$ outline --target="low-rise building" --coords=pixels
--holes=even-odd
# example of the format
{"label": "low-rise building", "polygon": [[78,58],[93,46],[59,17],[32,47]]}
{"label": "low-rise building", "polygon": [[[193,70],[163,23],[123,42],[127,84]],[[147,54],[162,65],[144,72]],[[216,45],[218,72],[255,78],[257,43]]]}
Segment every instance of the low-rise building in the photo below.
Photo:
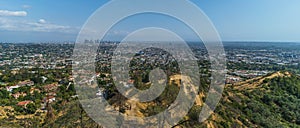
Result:
{"label": "low-rise building", "polygon": [[33,103],[33,101],[28,100],[24,101],[18,102],[17,106],[20,106],[26,108],[28,104]]}
{"label": "low-rise building", "polygon": [[21,96],[23,96],[23,97],[27,95],[28,94],[21,92],[23,93],[18,92],[14,94],[11,95],[16,99],[17,99]]}
{"label": "low-rise building", "polygon": [[55,91],[58,87],[58,83],[53,83],[51,84],[46,85],[42,88],[44,88],[44,91],[48,92]]}
{"label": "low-rise building", "polygon": [[44,98],[44,103],[51,103],[55,101],[57,99],[53,96],[48,96]]}

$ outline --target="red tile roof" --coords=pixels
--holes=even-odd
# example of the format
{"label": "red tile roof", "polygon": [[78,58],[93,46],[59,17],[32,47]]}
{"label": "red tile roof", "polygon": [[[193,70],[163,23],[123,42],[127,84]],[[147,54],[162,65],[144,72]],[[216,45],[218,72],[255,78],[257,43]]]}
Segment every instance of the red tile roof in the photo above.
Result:
{"label": "red tile roof", "polygon": [[26,100],[28,101],[22,101],[17,104],[19,106],[26,106],[28,104],[34,102],[32,101]]}

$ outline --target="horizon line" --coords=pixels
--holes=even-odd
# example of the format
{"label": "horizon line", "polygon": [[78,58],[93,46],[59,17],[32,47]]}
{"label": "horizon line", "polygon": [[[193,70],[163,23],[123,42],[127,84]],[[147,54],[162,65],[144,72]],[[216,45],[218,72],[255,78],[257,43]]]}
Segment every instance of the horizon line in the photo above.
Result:
{"label": "horizon line", "polygon": [[[300,43],[300,41],[267,41],[263,40],[261,41],[255,40],[251,41],[247,40],[242,41],[241,39],[241,41],[235,40],[231,41],[229,40],[220,41],[223,43]],[[2,41],[0,42],[1,44],[6,43],[20,43],[18,44],[27,43],[78,43],[80,42],[72,41],[21,41],[17,42],[13,41]],[[100,41],[100,43],[107,42],[112,42],[119,43],[123,41],[106,40],[104,41]],[[153,41],[156,42],[179,42],[177,41]],[[187,42],[204,42],[202,41],[184,41]],[[150,42],[145,40],[146,41],[131,41],[134,42]],[[98,41],[96,40],[88,40],[91,41]]]}

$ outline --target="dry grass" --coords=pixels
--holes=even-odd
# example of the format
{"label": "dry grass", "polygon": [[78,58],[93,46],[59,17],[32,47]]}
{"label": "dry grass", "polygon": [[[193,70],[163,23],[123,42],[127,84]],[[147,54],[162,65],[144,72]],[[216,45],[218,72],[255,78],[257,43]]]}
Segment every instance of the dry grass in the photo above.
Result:
{"label": "dry grass", "polygon": [[283,72],[285,73],[277,72],[275,73],[274,73],[268,76],[264,77],[258,77],[251,79],[232,85],[234,89],[241,90],[239,91],[244,90],[251,90],[261,87],[264,81],[264,80],[268,79],[272,79],[278,77],[289,77],[292,75],[288,72]]}

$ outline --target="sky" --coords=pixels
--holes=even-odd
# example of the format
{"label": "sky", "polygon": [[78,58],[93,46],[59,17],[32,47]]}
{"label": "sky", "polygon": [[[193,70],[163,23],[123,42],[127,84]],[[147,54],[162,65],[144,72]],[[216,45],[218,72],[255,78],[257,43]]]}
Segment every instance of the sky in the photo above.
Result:
{"label": "sky", "polygon": [[[208,16],[218,32],[223,41],[265,41],[288,42],[300,42],[300,0],[250,0],[246,1],[236,0],[217,0],[213,1],[209,0],[190,0],[195,4]],[[45,0],[41,1],[33,0],[0,0],[0,42],[52,42],[75,41],[78,34],[81,28],[89,17],[100,7],[109,1],[107,0],[91,0],[87,1],[79,0],[74,0],[70,1],[64,0]],[[107,34],[104,40],[120,40],[136,29],[144,27],[163,27],[177,32],[183,39],[191,41],[198,40],[190,29],[175,19],[166,16],[155,14],[144,14],[127,18],[121,21],[112,28]],[[178,7],[178,10],[182,11],[189,15],[194,16],[185,9]],[[133,2],[131,6],[137,6]]]}

